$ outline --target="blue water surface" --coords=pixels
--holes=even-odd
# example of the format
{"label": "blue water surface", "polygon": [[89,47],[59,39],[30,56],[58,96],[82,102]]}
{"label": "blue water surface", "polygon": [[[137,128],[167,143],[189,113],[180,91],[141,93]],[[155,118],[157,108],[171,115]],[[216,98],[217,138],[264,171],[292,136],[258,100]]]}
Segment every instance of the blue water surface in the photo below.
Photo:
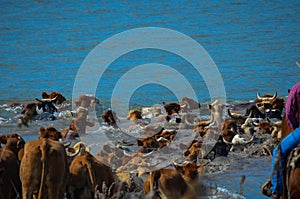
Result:
{"label": "blue water surface", "polygon": [[[73,87],[77,72],[85,58],[93,48],[106,39],[118,33],[135,28],[146,27],[160,27],[172,29],[186,34],[201,44],[210,55],[218,67],[225,85],[227,99],[233,101],[247,101],[255,98],[257,90],[263,93],[273,93],[277,90],[280,96],[287,96],[287,89],[299,80],[300,69],[294,63],[299,60],[300,50],[300,28],[300,1],[256,1],[242,2],[228,1],[112,1],[91,2],[79,1],[75,3],[68,1],[64,2],[52,1],[26,1],[22,2],[2,1],[0,9],[1,14],[0,27],[1,41],[0,52],[1,82],[0,86],[1,100],[6,101],[17,101],[21,102],[39,97],[42,91],[61,91],[67,98],[71,98]],[[144,49],[129,53],[117,59],[105,72],[98,85],[96,95],[105,102],[109,101],[116,82],[124,73],[138,65],[148,63],[161,63],[174,68],[184,75],[196,91],[200,102],[210,101],[209,92],[203,79],[186,60],[172,53],[154,49]],[[163,85],[147,85],[138,89],[131,98],[131,103],[145,105],[176,100],[174,93]]]}

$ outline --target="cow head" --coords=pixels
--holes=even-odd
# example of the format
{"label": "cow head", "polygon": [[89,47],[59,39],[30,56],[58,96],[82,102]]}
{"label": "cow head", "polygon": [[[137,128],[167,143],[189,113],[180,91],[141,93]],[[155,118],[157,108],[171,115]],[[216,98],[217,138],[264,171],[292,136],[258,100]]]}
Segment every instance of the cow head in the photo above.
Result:
{"label": "cow head", "polygon": [[69,127],[69,129],[73,131],[78,134],[85,134],[86,132],[86,127],[89,126],[91,127],[94,126],[94,122],[90,122],[88,119],[88,116],[89,112],[87,108],[79,107],[76,112],[76,118],[73,119]]}
{"label": "cow head", "polygon": [[200,109],[201,106],[200,103],[191,98],[185,97],[183,97],[180,103],[181,107],[183,105],[187,105],[185,107],[187,108],[185,109],[191,110]]}
{"label": "cow head", "polygon": [[86,120],[89,114],[89,113],[88,109],[83,107],[79,107],[76,112],[76,117],[77,119],[81,119]]}
{"label": "cow head", "polygon": [[224,130],[228,129],[234,131],[232,132],[237,132],[237,125],[235,121],[230,119],[231,120],[226,120],[223,125],[222,130]]}
{"label": "cow head", "polygon": [[116,112],[111,110],[106,110],[102,116],[102,119],[107,125],[112,126],[116,126],[117,122],[118,120],[119,122],[119,120],[116,115]]}
{"label": "cow head", "polygon": [[223,129],[221,136],[223,137],[224,141],[229,142],[229,143],[233,141],[232,140],[236,134],[236,132],[235,132],[230,129],[225,129],[224,131]]}
{"label": "cow head", "polygon": [[174,166],[177,171],[182,174],[183,178],[188,181],[192,181],[193,180],[198,179],[198,173],[202,173],[204,168],[204,165],[198,165],[194,162],[187,161],[180,165],[176,163],[173,163]]}
{"label": "cow head", "polygon": [[202,141],[194,140],[193,140],[187,150],[184,151],[184,156],[187,156],[188,157],[190,161],[197,162],[197,158],[200,152],[201,147],[202,145]]}
{"label": "cow head", "polygon": [[140,119],[144,119],[142,117],[142,114],[140,110],[130,110],[127,117],[127,120],[135,121]]}
{"label": "cow head", "polygon": [[270,134],[273,132],[274,128],[274,126],[270,123],[272,122],[266,121],[261,121],[263,122],[259,122],[258,124],[254,122],[253,125],[257,127],[261,133]]}
{"label": "cow head", "polygon": [[23,151],[25,143],[25,140],[19,135],[15,133],[11,134],[7,134],[3,135],[0,136],[0,144],[5,144],[5,148],[10,150],[17,156],[15,157],[19,157],[19,161],[20,160],[23,154],[21,154],[19,155],[20,152]]}
{"label": "cow head", "polygon": [[57,98],[49,99],[40,99],[36,98],[37,101],[39,102],[41,102],[37,104],[37,108],[38,112],[43,113],[41,112],[46,112],[52,114],[56,112],[57,112],[57,110],[53,103],[56,99]]}
{"label": "cow head", "polygon": [[57,131],[54,127],[49,127],[45,129],[44,127],[40,127],[40,130],[39,139],[43,138],[47,138],[57,141],[59,141],[59,139],[63,138],[61,132]]}
{"label": "cow head", "polygon": [[276,118],[281,119],[281,114],[284,108],[284,100],[281,98],[277,98],[277,92],[274,92],[276,93],[272,96],[268,94],[265,94],[262,98],[258,92],[257,95],[257,99],[255,99],[255,102],[257,106],[261,112],[266,113],[266,117],[272,118]]}
{"label": "cow head", "polygon": [[167,114],[168,115],[177,114],[181,111],[181,107],[179,103],[171,102],[166,104],[164,102],[163,105],[164,103],[164,108]]}
{"label": "cow head", "polygon": [[265,94],[264,96],[261,96],[259,92],[257,92],[257,99],[254,100],[255,103],[264,103],[262,104],[266,103],[270,103],[270,101],[274,100],[277,96],[277,91],[276,91],[273,96],[269,94]]}
{"label": "cow head", "polygon": [[57,92],[51,92],[49,95],[45,92],[42,93],[42,98],[45,99],[55,99],[53,102],[58,105],[59,104],[64,103],[62,102],[66,101],[66,99],[61,93]]}
{"label": "cow head", "polygon": [[155,137],[146,137],[148,138],[144,138],[140,140],[138,138],[136,141],[137,145],[151,150],[159,148],[159,144]]}
{"label": "cow head", "polygon": [[99,98],[98,100],[95,96],[91,95],[88,95],[87,94],[79,96],[76,102],[75,103],[76,107],[81,107],[79,106],[86,108],[93,108],[95,104],[99,104]]}
{"label": "cow head", "polygon": [[176,132],[174,131],[167,130],[161,129],[161,131],[157,134],[155,135],[156,139],[159,139],[161,137],[170,141],[172,141],[174,139]]}
{"label": "cow head", "polygon": [[68,156],[68,157],[72,157],[75,158],[76,156],[80,156],[85,154],[86,152],[90,152],[90,148],[84,144],[84,143],[80,141],[81,142],[77,142],[73,147],[68,147],[66,151]]}

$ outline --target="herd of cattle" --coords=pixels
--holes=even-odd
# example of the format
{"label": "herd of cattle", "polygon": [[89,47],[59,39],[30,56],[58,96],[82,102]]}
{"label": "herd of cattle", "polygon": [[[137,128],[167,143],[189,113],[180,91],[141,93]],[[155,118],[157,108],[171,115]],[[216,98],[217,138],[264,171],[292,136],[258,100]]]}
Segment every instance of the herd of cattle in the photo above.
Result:
{"label": "herd of cattle", "polygon": [[[85,127],[95,125],[89,113],[99,101],[96,97],[89,95],[80,95],[75,103],[76,111],[72,111],[72,121],[68,127],[59,131],[53,127],[40,127],[40,132],[37,140],[31,140],[26,143],[18,133],[0,135],[0,199],[21,198],[27,199],[36,198],[113,198],[123,198],[125,192],[131,189],[121,181],[131,181],[118,178],[114,171],[116,167],[123,166],[130,162],[136,153],[143,158],[155,151],[160,150],[169,146],[180,129],[186,129],[191,131],[195,138],[190,143],[183,143],[182,154],[186,160],[181,164],[173,164],[174,169],[164,168],[145,173],[143,192],[150,198],[197,198],[205,193],[199,179],[199,175],[206,166],[196,163],[203,158],[212,161],[217,156],[227,156],[229,152],[235,150],[236,146],[247,146],[257,141],[257,134],[270,134],[276,141],[281,135],[281,123],[284,107],[284,99],[277,96],[277,92],[273,95],[260,96],[257,92],[257,97],[252,103],[240,104],[233,106],[216,101],[208,106],[211,116],[210,120],[204,120],[195,113],[201,108],[201,104],[192,99],[184,97],[180,103],[171,102],[163,104],[164,111],[157,107],[146,107],[130,111],[127,118],[133,125],[142,127],[144,136],[140,139],[136,139],[134,143],[130,143],[126,146],[137,146],[133,154],[128,154],[126,147],[120,146],[114,149],[107,145],[95,156],[89,152],[89,148],[80,141],[79,137],[87,133]],[[23,105],[22,116],[19,120],[19,126],[29,126],[31,120],[57,120],[57,113],[68,108],[62,106],[56,108],[66,100],[61,93],[53,92],[49,95],[43,91],[42,98],[32,103]],[[117,129],[120,122],[115,112],[109,109],[104,112],[101,119],[108,126]],[[211,151],[204,151],[203,146],[208,139],[218,140]],[[165,123],[165,126],[153,125],[152,120]],[[269,155],[271,150],[266,146],[262,150]],[[234,111],[245,107],[244,113]],[[106,165],[114,165],[113,169]]]}

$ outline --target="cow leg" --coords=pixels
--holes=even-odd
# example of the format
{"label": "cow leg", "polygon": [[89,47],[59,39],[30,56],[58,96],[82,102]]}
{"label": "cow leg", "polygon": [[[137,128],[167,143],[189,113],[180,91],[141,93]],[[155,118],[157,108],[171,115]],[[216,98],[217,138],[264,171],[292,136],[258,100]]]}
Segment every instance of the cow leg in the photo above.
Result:
{"label": "cow leg", "polygon": [[22,192],[22,198],[25,199],[32,199],[32,196],[33,192],[27,188],[23,186],[22,189],[23,194]]}
{"label": "cow leg", "polygon": [[59,183],[57,184],[51,183],[49,186],[47,192],[48,190],[48,199],[63,199],[63,193],[59,193],[62,191],[60,191],[61,189],[61,185]]}

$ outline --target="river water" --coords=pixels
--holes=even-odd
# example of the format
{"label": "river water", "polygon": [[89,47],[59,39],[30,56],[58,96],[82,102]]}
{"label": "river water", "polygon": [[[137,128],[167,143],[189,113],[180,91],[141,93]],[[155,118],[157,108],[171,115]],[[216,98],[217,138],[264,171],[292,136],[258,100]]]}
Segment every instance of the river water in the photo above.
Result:
{"label": "river water", "polygon": [[[177,31],[189,37],[202,46],[214,62],[223,83],[226,96],[225,102],[234,104],[253,100],[256,96],[256,92],[273,94],[276,90],[279,96],[286,97],[288,88],[299,81],[300,68],[294,62],[299,61],[300,49],[300,1],[252,1],[248,2],[226,1],[142,1],[132,1],[111,1],[91,2],[79,1],[73,4],[71,1],[61,2],[26,1],[22,2],[1,1],[0,38],[0,71],[1,81],[0,88],[1,96],[0,101],[1,133],[19,132],[28,140],[35,138],[41,125],[46,126],[53,125],[61,129],[69,125],[70,117],[53,122],[32,122],[29,128],[18,128],[14,118],[18,116],[20,109],[8,109],[3,106],[14,102],[24,103],[31,102],[44,91],[60,91],[67,99],[67,103],[71,105],[74,86],[80,75],[87,80],[87,93],[91,93],[89,88],[96,85],[95,95],[101,100],[96,113],[99,117],[105,109],[111,107],[111,100],[120,79],[138,66],[149,63],[158,63],[169,67],[156,71],[153,66],[154,77],[162,77],[171,70],[164,69],[172,68],[191,85],[200,103],[207,104],[211,102],[211,91],[204,79],[183,56],[156,47],[136,49],[114,59],[94,84],[90,85],[89,81],[90,70],[86,74],[78,74],[84,62],[95,47],[118,33],[136,28],[155,27]],[[247,198],[264,198],[259,192],[259,187],[269,175],[270,158],[256,160],[245,160],[246,167],[237,172],[231,171],[223,175],[212,175],[209,180],[221,187],[226,187],[230,193],[238,192],[241,175],[247,175],[243,195]],[[160,104],[164,101],[175,101],[179,90],[171,90],[175,87],[180,88],[182,82],[171,76],[167,76],[167,83],[162,83],[156,79],[151,83],[141,83],[129,96],[129,108]],[[86,138],[91,145],[103,144],[103,133],[92,133]],[[127,81],[129,85],[141,80],[144,74],[140,72]],[[111,49],[124,49],[124,40],[111,44]],[[187,55],[194,53],[194,49],[182,45]],[[128,96],[126,83],[119,92]],[[102,69],[101,62],[91,68],[96,71]],[[180,44],[181,39],[171,41]],[[168,43],[168,36],[163,38]],[[119,115],[127,115],[124,111]],[[217,74],[211,74],[212,79]]]}

